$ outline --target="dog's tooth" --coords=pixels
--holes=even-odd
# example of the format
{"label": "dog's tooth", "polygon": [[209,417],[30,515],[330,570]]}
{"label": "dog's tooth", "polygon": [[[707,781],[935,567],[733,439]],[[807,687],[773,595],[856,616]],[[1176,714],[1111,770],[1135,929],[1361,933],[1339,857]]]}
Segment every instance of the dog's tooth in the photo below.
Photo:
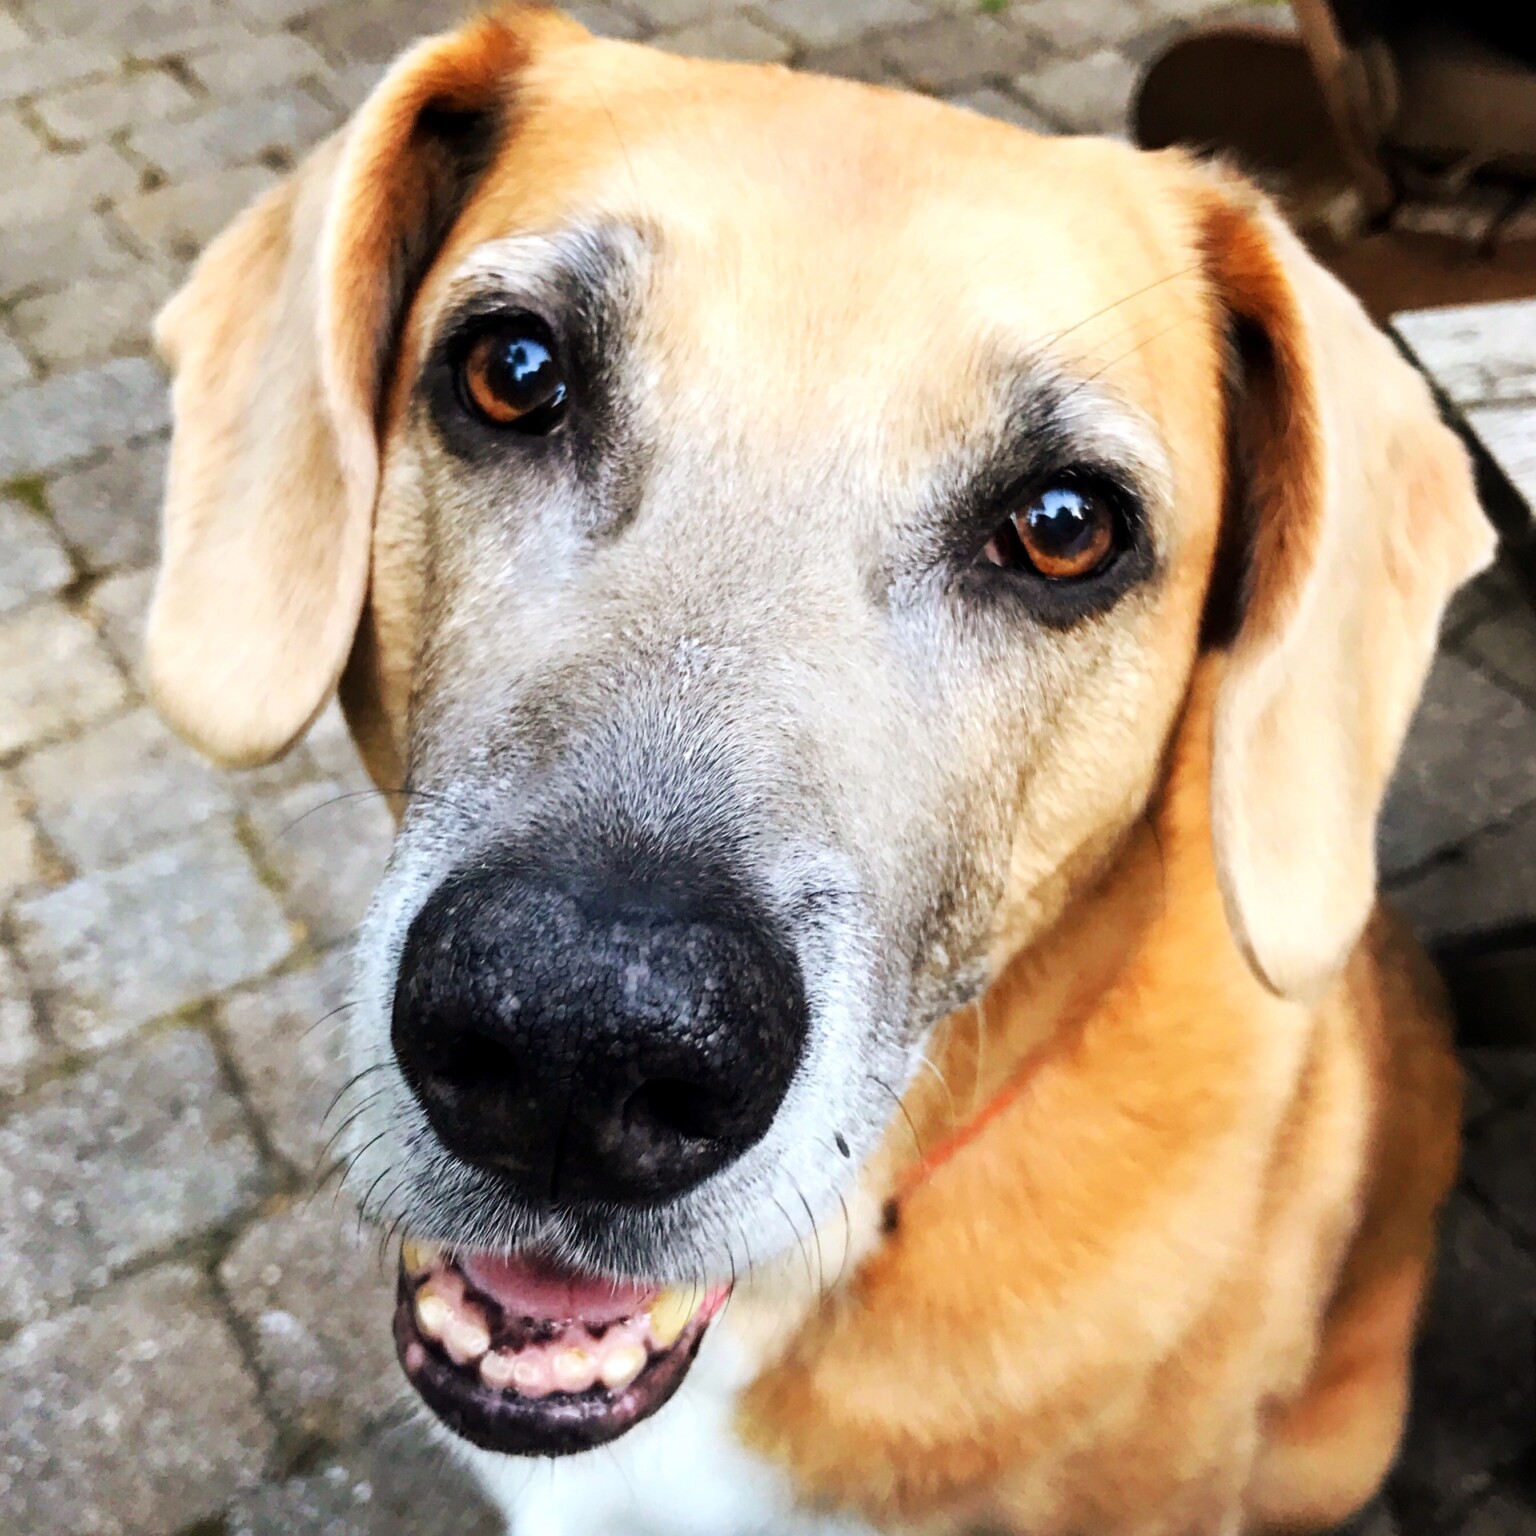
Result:
{"label": "dog's tooth", "polygon": [[479,1365],[479,1373],[483,1383],[496,1390],[505,1390],[514,1386],[516,1379],[517,1358],[515,1354],[505,1351],[486,1352]]}
{"label": "dog's tooth", "polygon": [[552,1363],[553,1380],[557,1390],[571,1393],[585,1391],[593,1385],[597,1377],[596,1361],[587,1351],[577,1348],[564,1348],[555,1353]]}
{"label": "dog's tooth", "polygon": [[663,1350],[671,1348],[696,1311],[696,1301],[692,1295],[676,1290],[669,1290],[661,1293],[652,1303],[649,1309],[649,1325],[651,1340],[656,1347]]}
{"label": "dog's tooth", "polygon": [[434,1340],[441,1340],[445,1329],[454,1317],[451,1303],[429,1284],[421,1289],[415,1300],[415,1311],[417,1327],[423,1335]]}
{"label": "dog's tooth", "polygon": [[646,1351],[638,1344],[626,1343],[607,1352],[602,1359],[599,1375],[605,1387],[617,1391],[627,1386],[637,1378],[647,1361]]}
{"label": "dog's tooth", "polygon": [[430,1242],[407,1238],[401,1245],[401,1260],[406,1272],[414,1278],[422,1277],[430,1273],[440,1260],[443,1251],[440,1245]]}
{"label": "dog's tooth", "polygon": [[459,1365],[471,1364],[481,1359],[490,1348],[490,1330],[475,1311],[461,1310],[451,1315],[442,1330],[441,1342],[452,1360]]}
{"label": "dog's tooth", "polygon": [[536,1398],[548,1395],[553,1390],[552,1375],[547,1357],[542,1351],[519,1355],[514,1362],[512,1384],[517,1392],[523,1396]]}

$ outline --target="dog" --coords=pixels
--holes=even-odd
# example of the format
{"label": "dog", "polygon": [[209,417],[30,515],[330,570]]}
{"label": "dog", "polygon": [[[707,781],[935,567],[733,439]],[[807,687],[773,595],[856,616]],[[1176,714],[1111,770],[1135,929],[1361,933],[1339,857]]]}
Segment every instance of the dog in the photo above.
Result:
{"label": "dog", "polygon": [[1047,139],[912,95],[771,68],[686,60],[591,36],[552,10],[512,6],[408,51],[346,126],[211,244],[156,330],[176,379],[163,554],[146,649],[157,705],[190,742],[233,766],[278,757],[338,692],[371,777],[398,815],[395,850],[359,937],[349,1049],[368,1086],[354,1124],[350,1176],[369,1218],[404,1230],[393,1336],[409,1382],[525,1536],[1007,1532],[1041,1536],[1208,1536],[1324,1529],[1369,1500],[1393,1459],[1407,1400],[1410,1344],[1458,1147],[1459,1083],[1435,976],[1375,897],[1374,824],[1453,589],[1492,554],[1464,453],[1416,376],[1259,194],[1226,169],[1104,140]]}

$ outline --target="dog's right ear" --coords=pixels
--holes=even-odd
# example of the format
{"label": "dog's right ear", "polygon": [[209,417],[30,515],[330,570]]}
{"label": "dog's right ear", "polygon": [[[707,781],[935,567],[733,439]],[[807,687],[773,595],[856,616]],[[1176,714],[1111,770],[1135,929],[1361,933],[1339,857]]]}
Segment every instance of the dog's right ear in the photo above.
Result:
{"label": "dog's right ear", "polygon": [[1479,508],[1467,452],[1439,416],[1426,385],[1338,281],[1323,269],[1265,200],[1223,173],[1203,173],[1203,240],[1210,276],[1244,360],[1241,388],[1234,390],[1232,476],[1243,492],[1238,514],[1247,556],[1237,627],[1229,640],[1213,718],[1211,824],[1217,871],[1233,933],[1258,974],[1280,995],[1311,999],[1331,982],[1357,941],[1375,903],[1377,817],[1435,650],[1441,614],[1454,589],[1492,559],[1495,535]]}
{"label": "dog's right ear", "polygon": [[252,207],[211,245],[157,322],[156,341],[174,371],[174,430],[165,508],[162,567],[149,620],[146,667],[156,705],[182,736],[216,759],[241,766],[271,760],[303,733],[334,690],[353,642],[366,594],[373,513],[379,474],[379,418],[392,351],[408,302],[506,129],[518,74],[536,46],[585,34],[555,13],[515,6],[417,46],[396,64],[347,126],[315,151],[291,178]]}

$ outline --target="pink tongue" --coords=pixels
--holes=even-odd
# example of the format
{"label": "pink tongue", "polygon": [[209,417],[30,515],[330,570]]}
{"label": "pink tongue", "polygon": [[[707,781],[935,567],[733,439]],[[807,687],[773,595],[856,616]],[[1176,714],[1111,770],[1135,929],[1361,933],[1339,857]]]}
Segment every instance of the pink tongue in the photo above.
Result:
{"label": "pink tongue", "polygon": [[626,1284],[566,1269],[550,1263],[522,1258],[502,1258],[486,1255],[464,1255],[459,1263],[475,1288],[495,1300],[509,1315],[561,1322],[609,1323],[642,1311],[656,1294],[655,1289]]}

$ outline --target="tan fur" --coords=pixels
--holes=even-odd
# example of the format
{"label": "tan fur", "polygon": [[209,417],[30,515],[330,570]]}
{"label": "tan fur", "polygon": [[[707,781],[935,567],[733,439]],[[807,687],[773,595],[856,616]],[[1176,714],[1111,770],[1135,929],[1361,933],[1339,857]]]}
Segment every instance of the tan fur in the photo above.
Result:
{"label": "tan fur", "polygon": [[[894,1228],[761,1374],[742,1405],[742,1433],[785,1466],[806,1498],[913,1531],[1160,1536],[1323,1528],[1368,1498],[1392,1458],[1406,1398],[1408,1345],[1455,1156],[1458,1089],[1437,987],[1414,948],[1374,906],[1374,819],[1453,586],[1488,556],[1464,458],[1415,378],[1252,191],[1178,157],[1044,141],[925,102],[770,70],[691,63],[585,37],[546,13],[519,10],[409,55],[347,131],[215,244],[161,326],[179,375],[165,564],[149,641],[157,698],[190,739],[231,762],[271,757],[300,733],[337,682],[376,783],[395,790],[407,759],[431,535],[408,477],[375,504],[381,471],[405,440],[409,392],[453,267],[484,241],[585,216],[668,217],[752,249],[798,219],[804,236],[724,281],[706,264],[654,304],[747,403],[755,384],[730,349],[792,314],[804,328],[803,417],[767,400],[752,410],[764,448],[794,456],[798,424],[840,410],[900,468],[970,408],[970,358],[916,370],[942,387],[909,411],[897,383],[914,370],[902,317],[964,279],[1027,337],[1072,333],[1071,358],[1151,423],[1170,458],[1175,516],[1161,608],[1108,625],[1116,651],[1044,744],[987,924],[991,987],[934,1040],[935,1076],[919,1078],[862,1183],[873,1203],[902,1190]],[[415,126],[425,103],[482,109],[500,95],[515,103],[511,127],[461,213],[424,232],[434,166]],[[1199,645],[1222,524],[1242,491],[1254,525],[1242,623],[1221,654]],[[907,253],[882,314],[864,310],[858,272],[892,248]],[[984,1127],[924,1175],[913,1169],[1019,1077],[1029,1077]],[[816,357],[862,358],[866,372],[834,399],[817,396]],[[881,224],[898,188],[942,208],[922,229]],[[1257,339],[1228,423],[1229,321]],[[399,294],[388,251],[426,240],[415,291]],[[658,364],[656,399],[685,400],[691,377]]]}
{"label": "tan fur", "polygon": [[1401,1428],[1412,1326],[1433,1243],[1434,1215],[1454,1173],[1459,1087],[1437,984],[1414,947],[1380,914],[1344,973],[1315,1006],[1277,999],[1250,970],[1226,923],[1208,837],[1210,700],[1223,681],[1214,661],[1196,685],[1164,796],[1103,885],[1074,904],[1044,944],[1015,958],[975,1010],[953,1018],[933,1076],[907,1100],[914,1127],[896,1124],[877,1180],[896,1190],[917,1146],[936,1147],[1036,1055],[1023,1095],[900,1203],[895,1233],[754,1387],[746,1406],[748,1432],[827,1502],[925,1531],[995,1528],[1041,1535],[1218,1532],[1234,1508],[1249,1508],[1247,1530],[1324,1529],[1366,1500],[1386,1472]]}

